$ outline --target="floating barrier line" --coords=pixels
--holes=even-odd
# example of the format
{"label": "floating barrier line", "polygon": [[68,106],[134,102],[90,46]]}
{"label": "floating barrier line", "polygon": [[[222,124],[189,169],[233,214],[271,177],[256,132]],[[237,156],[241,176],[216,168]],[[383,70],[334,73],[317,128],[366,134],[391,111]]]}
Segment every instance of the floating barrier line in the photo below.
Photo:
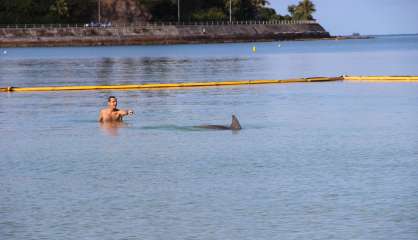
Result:
{"label": "floating barrier line", "polygon": [[313,82],[334,81],[338,81],[343,79],[340,77],[329,78],[327,77],[316,77],[314,78],[293,79],[283,80],[258,80],[236,81],[214,82],[201,82],[179,83],[146,84],[126,85],[116,85],[94,86],[64,86],[42,87],[12,87],[0,88],[0,92],[22,92],[45,91],[71,91],[94,90],[133,90],[156,89],[173,88],[196,87],[223,86],[240,85],[262,84],[287,83],[296,83]]}
{"label": "floating barrier line", "polygon": [[0,92],[23,92],[46,91],[72,91],[95,90],[135,90],[158,89],[176,88],[195,87],[225,86],[242,85],[265,84],[303,83],[316,82],[346,81],[356,81],[379,82],[418,82],[418,76],[343,76],[339,77],[319,77],[295,79],[279,80],[257,80],[235,81],[213,82],[199,82],[177,83],[142,84],[124,85],[115,85],[93,86],[63,86],[41,87],[6,87],[0,88]]}
{"label": "floating barrier line", "polygon": [[377,82],[418,82],[418,76],[343,76],[343,80],[348,81],[358,81]]}

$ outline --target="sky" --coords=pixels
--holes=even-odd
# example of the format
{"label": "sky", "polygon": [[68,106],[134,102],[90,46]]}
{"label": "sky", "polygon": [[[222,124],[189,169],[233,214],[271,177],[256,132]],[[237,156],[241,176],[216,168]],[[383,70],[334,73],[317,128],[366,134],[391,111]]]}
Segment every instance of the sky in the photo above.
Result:
{"label": "sky", "polygon": [[[315,5],[317,10],[313,15],[316,20],[332,35],[350,35],[353,33],[359,33],[363,35],[386,34],[418,34],[418,0],[311,0]],[[288,14],[287,9],[288,5],[297,4],[300,0],[268,0],[271,7],[275,9],[278,14],[283,15]]]}

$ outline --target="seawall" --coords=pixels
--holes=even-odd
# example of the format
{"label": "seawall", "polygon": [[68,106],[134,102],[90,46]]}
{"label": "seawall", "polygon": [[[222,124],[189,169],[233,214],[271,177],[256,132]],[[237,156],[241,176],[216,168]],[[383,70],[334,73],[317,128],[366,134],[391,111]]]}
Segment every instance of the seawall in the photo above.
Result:
{"label": "seawall", "polygon": [[90,46],[113,45],[132,45],[155,44],[198,43],[208,43],[231,42],[266,41],[285,40],[329,38],[330,34],[319,24],[315,22],[292,23],[292,22],[285,23],[281,22],[277,23],[262,22],[254,23],[229,24],[216,24],[172,25],[159,25],[155,24],[123,26],[101,27],[73,26],[37,26],[26,27],[22,26],[16,27],[11,26],[0,28],[0,47],[20,47],[43,46]]}

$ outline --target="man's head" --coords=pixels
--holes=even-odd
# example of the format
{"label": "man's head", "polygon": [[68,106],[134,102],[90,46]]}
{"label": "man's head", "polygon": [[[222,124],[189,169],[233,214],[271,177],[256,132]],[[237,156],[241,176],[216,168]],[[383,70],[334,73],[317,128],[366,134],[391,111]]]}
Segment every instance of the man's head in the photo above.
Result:
{"label": "man's head", "polygon": [[108,104],[109,108],[114,109],[116,109],[117,105],[117,100],[115,96],[109,96],[108,99]]}

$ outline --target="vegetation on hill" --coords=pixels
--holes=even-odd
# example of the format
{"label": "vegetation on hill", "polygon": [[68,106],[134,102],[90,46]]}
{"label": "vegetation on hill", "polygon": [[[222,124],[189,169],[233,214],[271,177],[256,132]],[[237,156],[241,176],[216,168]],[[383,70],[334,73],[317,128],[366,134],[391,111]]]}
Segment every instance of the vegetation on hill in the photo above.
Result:
{"label": "vegetation on hill", "polygon": [[288,10],[294,20],[312,20],[314,19],[312,15],[316,10],[315,5],[309,0],[301,0],[298,5],[292,5],[288,6]]}
{"label": "vegetation on hill", "polygon": [[[181,21],[204,21],[219,20],[228,21],[231,8],[232,20],[310,20],[314,19],[312,15],[315,11],[315,7],[311,0],[302,0],[296,5],[288,6],[289,14],[283,15],[278,14],[274,9],[270,8],[268,0],[158,0],[112,0],[115,1],[136,1],[139,6],[146,11],[144,19],[149,19],[152,21],[178,21],[178,3],[180,3],[180,17]],[[85,23],[93,21],[97,21],[98,11],[98,0],[0,0],[0,24],[48,23]],[[103,16],[103,19],[113,19],[112,16]],[[102,15],[113,11],[104,11],[102,8]],[[133,11],[128,9],[125,11]]]}
{"label": "vegetation on hill", "polygon": [[93,12],[96,13],[97,7],[97,0],[0,0],[0,24],[14,24],[37,23],[71,23],[90,22],[92,19]]}

